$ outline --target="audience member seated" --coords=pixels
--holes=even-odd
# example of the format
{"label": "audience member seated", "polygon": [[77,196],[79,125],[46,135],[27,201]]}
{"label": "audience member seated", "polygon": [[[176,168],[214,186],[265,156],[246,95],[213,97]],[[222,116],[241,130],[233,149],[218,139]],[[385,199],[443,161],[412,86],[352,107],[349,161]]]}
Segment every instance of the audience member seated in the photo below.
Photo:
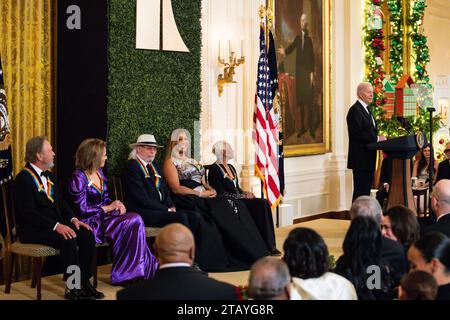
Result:
{"label": "audience member seated", "polygon": [[203,274],[192,267],[195,256],[195,246],[193,234],[189,229],[181,224],[176,223],[165,226],[158,233],[155,243],[155,249],[160,265],[160,267],[156,275],[151,279],[130,287],[123,289],[117,293],[117,300],[233,300],[237,299],[235,287],[229,284],[212,279]]}
{"label": "audience member seated", "polygon": [[397,241],[404,247],[405,256],[410,246],[419,239],[420,235],[420,228],[419,223],[415,214],[408,208],[404,206],[400,205],[399,206],[395,206],[389,209],[385,214],[381,225],[382,235],[392,240]]}
{"label": "audience member seated", "polygon": [[436,182],[437,182],[443,179],[450,179],[450,143],[448,143],[444,151],[446,158],[444,161],[440,162],[438,168],[436,176]]}
{"label": "audience member seated", "polygon": [[416,270],[406,275],[402,280],[398,290],[398,300],[435,300],[438,292],[438,285],[434,277],[429,273],[424,271]]}
{"label": "audience member seated", "polygon": [[[417,177],[418,183],[423,182],[425,187],[427,184],[429,179],[430,159],[430,144],[426,144],[421,150],[419,155],[414,162],[413,166],[412,177]],[[434,160],[434,173],[433,180],[436,176],[436,171],[438,166],[438,162]]]}
{"label": "audience member seated", "polygon": [[313,230],[306,228],[296,228],[290,232],[284,243],[284,259],[289,269],[292,279],[291,300],[356,300],[357,296],[353,284],[343,277],[333,272],[329,272],[330,266],[330,261],[327,247],[322,237]]}
{"label": "audience member seated", "polygon": [[376,198],[380,204],[380,206],[384,209],[386,206],[387,201],[389,193],[390,185],[392,178],[392,158],[388,157],[385,154],[384,156],[381,167],[380,178],[380,185],[378,190],[376,194]]}
{"label": "audience member seated", "polygon": [[425,271],[433,275],[439,286],[436,300],[450,300],[450,239],[442,233],[436,232],[431,232],[424,235],[414,244],[410,248],[408,252],[408,258],[411,267],[411,271],[418,270]]}
{"label": "audience member seated", "polygon": [[204,229],[209,232],[200,244],[199,252],[208,252],[207,257],[200,258],[197,262],[203,270],[216,271],[228,271],[249,269],[253,263],[261,257],[269,255],[269,251],[245,205],[239,202],[219,196],[216,191],[205,182],[205,168],[190,156],[190,142],[187,131],[183,129],[177,129],[172,132],[163,166],[163,172],[168,185],[173,194],[173,199],[179,209],[184,211],[193,210],[202,214],[206,223]]}
{"label": "audience member seated", "polygon": [[[381,255],[382,237],[379,225],[370,217],[359,216],[353,219],[345,237],[343,245],[343,255],[337,260],[336,265],[335,272],[343,276],[354,284],[359,300],[390,300],[394,298],[393,293],[394,286],[388,265],[382,259]],[[380,287],[369,287],[369,284],[374,281],[372,277],[375,271],[377,276],[382,276],[378,279]],[[370,271],[374,266],[380,268]]]}
{"label": "audience member seated", "polygon": [[422,225],[422,234],[433,231],[441,232],[450,238],[450,180],[444,179],[437,182],[432,193],[431,198],[431,205],[434,212],[436,216],[436,221],[434,224],[426,225]]}
{"label": "audience member seated", "polygon": [[157,151],[158,146],[153,135],[147,134],[139,135],[137,142],[130,145],[132,149],[129,155],[129,158],[122,173],[122,177],[124,185],[124,201],[127,208],[132,211],[139,213],[143,219],[146,226],[151,227],[162,227],[171,223],[180,223],[189,227],[194,234],[197,223],[196,214],[188,215],[192,218],[189,223],[187,214],[183,212],[178,212],[173,202],[165,180],[162,176],[160,168],[154,161]]}
{"label": "audience member seated", "polygon": [[39,136],[30,139],[26,145],[26,154],[25,159],[27,163],[25,167],[17,176],[14,183],[14,203],[20,239],[21,243],[34,243],[46,245],[59,249],[64,272],[65,279],[72,274],[66,273],[68,266],[75,265],[80,267],[82,289],[66,289],[64,297],[70,300],[103,298],[104,294],[94,289],[89,280],[91,275],[95,250],[95,240],[90,226],[77,219],[72,210],[62,197],[53,175],[48,170],[54,166],[54,152],[46,137]]}
{"label": "audience member seated", "polygon": [[118,200],[110,201],[106,180],[102,170],[107,158],[106,153],[106,143],[99,139],[86,139],[81,143],[76,152],[76,169],[72,176],[69,188],[69,193],[72,199],[77,216],[93,229],[96,243],[108,242],[112,249],[112,261],[111,284],[116,285],[127,285],[142,278],[147,279],[153,276],[158,268],[158,264],[147,245],[144,222],[138,213],[127,212],[125,206]]}
{"label": "audience member seated", "polygon": [[[406,254],[401,244],[398,242],[383,236],[382,238],[381,255],[382,260],[388,264],[390,268],[392,278],[393,278],[395,285],[398,285],[401,279],[408,269],[408,265],[405,256]],[[368,196],[361,196],[354,201],[350,210],[350,215],[352,219],[359,216],[364,216],[369,217],[375,220],[381,231],[382,215],[382,210],[378,202],[374,199]]]}
{"label": "audience member seated", "polygon": [[256,198],[252,192],[243,191],[240,186],[237,172],[234,166],[227,163],[234,158],[234,153],[229,143],[225,141],[220,141],[215,143],[212,152],[216,155],[217,161],[210,168],[208,176],[208,182],[211,187],[215,189],[218,194],[244,203],[248,209],[259,231],[272,255],[281,255],[281,253],[276,247],[275,234],[272,213],[269,203],[266,199]]}
{"label": "audience member seated", "polygon": [[291,283],[291,277],[286,263],[282,260],[271,257],[264,257],[256,262],[252,267],[250,272],[248,289],[250,298],[256,300],[290,300]]}

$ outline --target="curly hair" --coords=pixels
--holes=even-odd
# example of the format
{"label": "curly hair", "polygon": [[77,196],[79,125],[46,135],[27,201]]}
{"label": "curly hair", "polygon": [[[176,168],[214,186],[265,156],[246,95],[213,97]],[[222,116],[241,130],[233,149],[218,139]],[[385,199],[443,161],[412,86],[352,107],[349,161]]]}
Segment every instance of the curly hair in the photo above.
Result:
{"label": "curly hair", "polygon": [[322,237],[314,230],[307,228],[296,228],[290,232],[284,243],[283,248],[285,253],[283,258],[288,266],[291,276],[304,279],[321,277],[325,273],[329,271],[329,254],[328,249]]}

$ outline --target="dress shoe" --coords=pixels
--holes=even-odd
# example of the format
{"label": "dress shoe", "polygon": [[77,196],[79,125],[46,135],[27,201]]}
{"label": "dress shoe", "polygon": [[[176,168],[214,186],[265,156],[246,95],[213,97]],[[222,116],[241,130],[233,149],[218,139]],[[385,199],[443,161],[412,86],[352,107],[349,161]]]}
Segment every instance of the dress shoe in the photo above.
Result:
{"label": "dress shoe", "polygon": [[105,298],[105,295],[101,292],[97,290],[92,285],[89,281],[88,283],[84,285],[82,290],[87,294],[95,298],[96,299],[101,299]]}
{"label": "dress shoe", "polygon": [[91,295],[87,294],[84,290],[80,289],[70,289],[66,288],[64,296],[64,299],[69,300],[95,300],[95,298]]}
{"label": "dress shoe", "polygon": [[281,256],[282,254],[277,248],[273,248],[270,253],[271,256]]}

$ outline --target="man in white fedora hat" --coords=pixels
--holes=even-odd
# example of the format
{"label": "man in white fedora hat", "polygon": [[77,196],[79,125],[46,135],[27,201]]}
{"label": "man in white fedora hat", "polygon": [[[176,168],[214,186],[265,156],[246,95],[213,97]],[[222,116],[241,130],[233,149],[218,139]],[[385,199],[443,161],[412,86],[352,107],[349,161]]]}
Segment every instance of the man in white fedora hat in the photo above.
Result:
{"label": "man in white fedora hat", "polygon": [[124,185],[124,203],[129,210],[139,213],[142,217],[147,227],[162,227],[171,223],[180,223],[190,228],[194,234],[198,223],[198,219],[195,214],[188,214],[184,212],[178,212],[171,198],[169,190],[164,180],[159,166],[154,161],[158,148],[163,148],[156,141],[154,136],[150,134],[143,134],[138,137],[136,142],[130,145],[131,151],[127,162],[122,173],[122,177]]}

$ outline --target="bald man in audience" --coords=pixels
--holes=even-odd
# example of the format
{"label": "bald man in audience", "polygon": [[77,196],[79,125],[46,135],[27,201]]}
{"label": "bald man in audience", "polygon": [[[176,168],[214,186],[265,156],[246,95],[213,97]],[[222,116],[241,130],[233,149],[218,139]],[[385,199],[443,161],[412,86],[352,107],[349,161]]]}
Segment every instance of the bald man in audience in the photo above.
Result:
{"label": "bald man in audience", "polygon": [[237,299],[235,287],[229,284],[212,279],[203,274],[192,267],[195,256],[195,247],[194,238],[191,231],[183,225],[178,223],[174,223],[166,226],[161,229],[156,237],[155,244],[156,255],[160,263],[160,267],[156,275],[152,278],[135,286],[124,289],[117,293],[117,300],[233,300]]}
{"label": "bald man in audience", "polygon": [[[382,239],[382,244],[381,251],[382,259],[389,263],[391,270],[391,275],[397,285],[408,269],[408,264],[406,258],[406,253],[400,243],[383,236]],[[359,196],[353,203],[350,212],[351,219],[361,216],[369,217],[375,220],[380,227],[380,231],[381,233],[382,211],[381,206],[377,200],[368,196]]]}
{"label": "bald man in audience", "polygon": [[290,300],[291,278],[287,264],[282,260],[271,257],[264,257],[252,265],[249,280],[249,294],[252,299],[257,300]]}
{"label": "bald man in audience", "polygon": [[431,205],[434,212],[436,216],[436,223],[426,226],[422,226],[421,233],[424,234],[433,231],[442,233],[449,237],[450,237],[450,180],[446,179],[441,179],[443,180],[438,181],[435,186],[431,196]]}

